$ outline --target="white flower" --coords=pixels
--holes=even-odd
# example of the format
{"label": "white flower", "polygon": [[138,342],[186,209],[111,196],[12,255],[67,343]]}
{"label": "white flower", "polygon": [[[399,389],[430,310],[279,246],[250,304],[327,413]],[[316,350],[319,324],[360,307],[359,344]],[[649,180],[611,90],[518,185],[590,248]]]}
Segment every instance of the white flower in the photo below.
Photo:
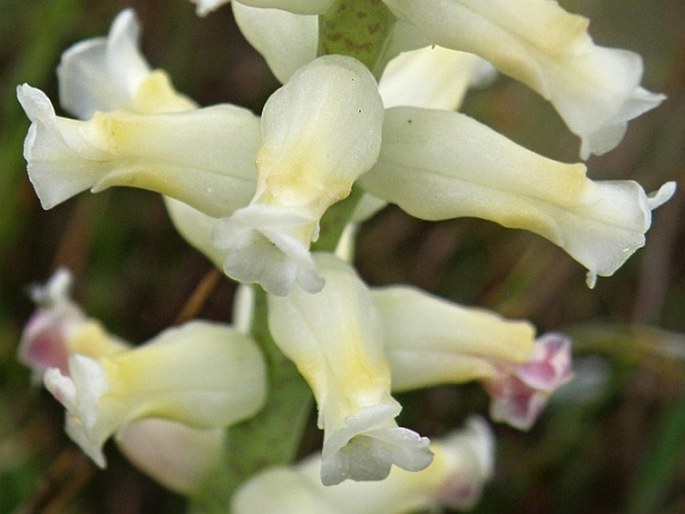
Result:
{"label": "white flower", "polygon": [[115,18],[107,38],[95,38],[79,42],[63,53],[57,72],[59,83],[60,103],[64,109],[81,119],[88,119],[97,111],[109,111],[123,108],[140,112],[171,112],[189,110],[197,107],[193,101],[175,91],[166,73],[161,70],[152,70],[138,48],[140,29],[138,20],[133,9],[126,9]]}
{"label": "white flower", "polygon": [[[416,49],[430,43],[447,48],[476,54],[490,62],[501,71],[524,83],[551,102],[571,131],[581,138],[581,155],[584,160],[592,153],[601,154],[613,149],[623,138],[628,121],[659,105],[666,97],[648,91],[640,86],[643,69],[641,56],[626,50],[596,46],[587,32],[589,22],[586,18],[566,12],[553,0],[427,0],[419,3],[414,0],[383,0],[384,4],[402,21],[394,29],[393,38],[400,41],[392,52]],[[304,58],[309,54],[311,34],[319,29],[312,20],[299,26],[292,20],[285,22],[285,16],[274,16],[269,23],[281,23],[278,28],[290,34],[289,47],[293,49],[292,55]],[[267,63],[275,62],[278,49],[269,39],[257,16],[253,15],[250,22],[240,25],[257,49],[266,55]],[[285,9],[294,14],[306,15],[321,14],[319,9],[303,10],[299,2],[263,0],[258,7]],[[415,36],[417,30],[425,39]],[[297,26],[300,32],[289,31]],[[302,28],[310,25],[304,34]]]}
{"label": "white flower", "polygon": [[367,69],[356,60],[342,56],[323,56],[301,69],[267,101],[262,114],[262,141],[255,157],[257,172],[257,189],[254,197],[247,206],[216,224],[214,240],[217,247],[226,249],[225,273],[239,281],[249,283],[256,282],[273,294],[286,295],[296,280],[306,291],[317,292],[323,285],[309,254],[309,244],[318,238],[319,220],[330,205],[348,196],[354,181],[374,164],[380,148],[383,107],[375,81]]}
{"label": "white flower", "polygon": [[392,370],[392,387],[394,391],[404,391],[420,387],[428,387],[448,383],[481,382],[491,395],[491,417],[521,429],[529,429],[542,411],[548,398],[553,392],[571,379],[571,340],[559,334],[546,334],[536,340],[534,327],[526,321],[507,320],[494,313],[481,309],[463,307],[432,296],[411,287],[396,286],[372,290],[373,300],[381,315],[385,333],[385,350]]}
{"label": "white flower", "polygon": [[327,282],[323,290],[314,296],[296,288],[288,297],[268,296],[270,330],[279,348],[293,361],[312,389],[319,408],[318,424],[324,431],[321,471],[321,479],[324,485],[336,484],[346,479],[359,480],[381,480],[387,476],[392,464],[411,471],[422,469],[430,463],[432,457],[428,447],[428,440],[407,429],[398,427],[394,419],[402,408],[390,395],[390,370],[383,351],[383,331],[368,290],[350,267],[329,254],[317,254],[315,260]]}
{"label": "white flower", "polygon": [[318,479],[318,471],[322,460],[317,456],[312,456],[293,466],[270,468],[260,473],[241,486],[232,498],[231,511],[235,514],[246,514],[256,512],[263,514],[398,514],[448,507],[458,509],[469,509],[479,498],[483,485],[493,475],[494,437],[488,426],[483,420],[474,417],[468,420],[466,428],[433,442],[430,449],[436,454],[429,468],[416,472],[394,469],[385,480],[374,482],[347,482],[330,487],[323,486]]}
{"label": "white flower", "polygon": [[147,418],[165,418],[199,429],[222,428],[251,416],[261,408],[266,394],[266,385],[264,364],[261,354],[253,341],[230,327],[208,322],[193,321],[177,328],[168,329],[146,344],[132,349],[94,358],[79,354],[69,355],[68,374],[64,374],[57,368],[47,369],[44,378],[45,386],[67,409],[66,432],[96,464],[103,468],[106,462],[101,447],[110,436],[119,432],[134,421]]}
{"label": "white flower", "polygon": [[585,176],[586,169],[583,164],[565,164],[548,159],[517,145],[489,128],[460,113],[404,107],[388,109],[384,119],[383,145],[376,165],[359,181],[368,192],[398,205],[409,214],[423,219],[438,220],[464,216],[478,217],[496,222],[507,227],[525,229],[545,237],[559,246],[588,269],[588,285],[593,286],[597,275],[611,276],[636,250],[645,245],[645,234],[651,224],[651,211],[667,201],[675,191],[675,183],[669,181],[650,197],[634,181],[613,181],[593,182]]}
{"label": "white flower", "polygon": [[213,216],[226,215],[247,202],[254,192],[254,153],[259,143],[259,119],[245,109],[225,104],[185,112],[148,114],[122,110],[95,113],[89,121],[77,121],[57,116],[48,98],[38,89],[23,85],[18,88],[18,98],[32,123],[25,141],[24,155],[28,163],[29,177],[44,208],[48,209],[87,189],[98,192],[112,186],[133,186],[152,190],[178,199]]}

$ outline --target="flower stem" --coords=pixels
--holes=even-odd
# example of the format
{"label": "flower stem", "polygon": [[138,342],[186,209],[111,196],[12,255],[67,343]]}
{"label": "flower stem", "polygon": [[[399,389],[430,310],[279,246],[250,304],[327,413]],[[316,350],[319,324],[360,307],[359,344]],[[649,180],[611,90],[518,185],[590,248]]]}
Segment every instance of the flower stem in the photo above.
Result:
{"label": "flower stem", "polygon": [[336,54],[348,55],[362,62],[378,78],[380,74],[378,67],[380,63],[396,18],[380,0],[336,0],[326,13],[319,18],[319,55]]}

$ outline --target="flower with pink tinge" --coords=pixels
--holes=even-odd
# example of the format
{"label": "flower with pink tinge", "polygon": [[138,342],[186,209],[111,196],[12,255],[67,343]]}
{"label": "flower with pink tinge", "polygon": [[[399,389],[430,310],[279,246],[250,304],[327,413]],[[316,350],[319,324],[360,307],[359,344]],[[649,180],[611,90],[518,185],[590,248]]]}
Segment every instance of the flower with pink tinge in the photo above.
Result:
{"label": "flower with pink tinge", "polygon": [[517,428],[525,430],[530,428],[544,409],[550,394],[570,380],[573,375],[571,368],[571,339],[560,333],[547,333],[536,340],[534,353],[530,360],[521,364],[503,364],[499,366],[500,376],[482,381],[493,398],[490,409],[492,419],[505,422]]}

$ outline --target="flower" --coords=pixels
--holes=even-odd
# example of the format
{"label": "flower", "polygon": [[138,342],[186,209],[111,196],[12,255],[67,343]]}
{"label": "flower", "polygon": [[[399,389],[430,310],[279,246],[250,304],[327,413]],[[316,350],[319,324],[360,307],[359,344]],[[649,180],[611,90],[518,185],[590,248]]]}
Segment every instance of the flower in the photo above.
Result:
{"label": "flower", "polygon": [[[106,462],[101,448],[106,440],[135,421],[148,418],[163,418],[179,422],[198,429],[222,428],[253,415],[262,405],[266,394],[265,371],[262,357],[254,342],[230,327],[204,321],[193,321],[179,327],[168,329],[149,342],[139,347],[95,358],[80,354],[70,354],[67,375],[56,368],[49,368],[44,375],[45,386],[67,410],[66,432],[98,466],[104,467]],[[74,337],[88,337],[79,333]]]}
{"label": "flower", "polygon": [[314,295],[295,289],[286,298],[268,294],[269,327],[276,343],[286,356],[292,360],[312,388],[319,409],[318,424],[324,431],[321,467],[321,479],[324,485],[333,485],[345,480],[381,480],[388,476],[392,464],[410,471],[423,470],[431,461],[432,455],[428,449],[428,440],[405,428],[399,428],[394,420],[402,408],[390,395],[390,370],[383,351],[383,331],[368,290],[350,267],[331,255],[321,253],[313,256],[327,282],[321,292]]}
{"label": "flower", "polygon": [[261,472],[241,486],[232,498],[231,511],[237,514],[257,512],[264,514],[322,514],[397,514],[444,507],[467,509],[474,505],[480,495],[483,485],[493,475],[494,437],[486,423],[481,419],[475,417],[468,419],[466,427],[432,443],[431,448],[436,457],[428,468],[417,472],[408,472],[395,468],[385,480],[378,482],[347,482],[330,487],[322,486],[317,476],[322,460],[316,455],[292,466],[274,467]]}
{"label": "flower", "polygon": [[548,398],[553,392],[572,378],[571,365],[571,340],[561,334],[546,334],[535,340],[535,328],[527,321],[509,320],[483,309],[462,307],[405,285],[372,289],[373,300],[382,318],[385,334],[385,349],[392,372],[392,391],[402,391],[448,383],[463,383],[475,380],[481,382],[492,397],[490,413],[492,418],[522,429],[530,428],[542,411]]}
{"label": "flower", "polygon": [[60,103],[64,109],[84,120],[90,119],[95,112],[125,109],[141,112],[173,112],[195,109],[197,104],[175,90],[166,72],[162,70],[152,70],[139,50],[140,25],[134,11],[129,8],[119,13],[113,22],[107,38],[94,38],[77,43],[63,53],[57,71],[59,85]]}
{"label": "flower", "polygon": [[88,121],[78,121],[56,116],[49,99],[38,89],[23,85],[18,88],[18,98],[32,123],[25,141],[24,155],[28,163],[29,177],[44,208],[48,209],[87,189],[98,192],[112,186],[133,186],[152,190],[173,197],[215,216],[226,215],[247,202],[254,191],[254,164],[252,158],[259,142],[259,120],[247,110],[226,104],[206,108],[174,113],[140,113],[124,110],[97,112]]}
{"label": "flower", "polygon": [[[666,98],[662,95],[653,94],[640,86],[643,69],[640,56],[630,51],[596,46],[587,31],[589,22],[586,18],[566,12],[557,3],[546,0],[433,0],[418,3],[413,0],[383,0],[384,5],[401,21],[395,25],[392,37],[399,42],[392,47],[393,52],[413,50],[433,43],[449,49],[473,53],[487,60],[504,73],[522,82],[551,102],[571,131],[581,138],[581,155],[584,160],[591,154],[602,154],[614,148],[623,138],[628,121],[657,106]],[[233,5],[242,30],[254,47],[264,54],[269,64],[277,61],[278,50],[265,29],[278,24],[281,41],[287,40],[291,56],[285,69],[296,69],[295,57],[302,59],[300,67],[313,58],[311,48],[312,34],[318,33],[318,21],[314,14],[321,14],[323,6],[317,1],[309,11],[296,2],[262,0],[259,4],[248,2],[254,7],[282,9],[296,15],[310,15],[307,21],[295,22],[291,17],[275,14],[260,18],[257,14],[242,14],[251,8],[237,3]]]}
{"label": "flower", "polygon": [[78,305],[71,300],[69,292],[72,284],[72,275],[66,268],[59,268],[44,286],[32,286],[31,297],[39,307],[33,314],[23,330],[18,350],[18,359],[31,368],[34,381],[41,382],[45,371],[50,368],[57,368],[63,373],[67,373],[69,355],[75,353],[98,357],[121,351],[127,349],[127,344],[119,339],[108,334],[98,321],[87,317]]}
{"label": "flower", "polygon": [[223,270],[232,278],[245,283],[257,282],[274,295],[287,295],[296,280],[307,292],[317,292],[324,286],[309,255],[309,244],[318,238],[319,220],[330,205],[348,196],[355,180],[372,166],[380,149],[383,107],[375,82],[369,71],[355,59],[342,56],[327,56],[315,60],[297,72],[286,84],[269,98],[262,113],[262,141],[255,157],[257,172],[257,190],[249,205],[217,223],[214,229],[214,245],[228,250]]}
{"label": "flower", "polygon": [[[25,326],[19,348],[19,358],[32,369],[34,379],[60,382],[69,390],[70,365],[75,356],[84,356],[96,362],[116,354],[120,356],[133,351],[131,345],[108,333],[97,320],[87,317],[80,307],[70,298],[69,291],[72,281],[71,273],[66,268],[59,268],[45,285],[32,287],[31,296],[39,307]],[[206,478],[219,465],[219,454],[224,442],[225,428],[205,429],[193,428],[178,421],[143,417],[121,427],[116,432],[116,443],[134,465],[167,487],[178,492],[189,493],[198,489]],[[248,365],[251,357],[257,365],[252,371],[256,377],[263,373],[261,362],[250,356],[249,346],[245,355],[249,356],[236,365]],[[76,424],[77,443],[84,437],[73,411],[67,414],[67,427]],[[101,449],[92,447],[92,441],[86,441],[84,449],[102,465]],[[263,394],[264,384],[254,383],[255,389],[247,395],[255,395],[256,409],[262,403],[258,395]],[[185,329],[174,337],[186,335],[200,335],[201,324]],[[112,415],[110,413],[84,412],[83,417]],[[235,357],[240,357],[241,351],[237,348],[232,348]],[[88,391],[80,391],[81,401],[88,396]],[[187,345],[194,344],[191,338]],[[133,391],[133,396],[141,393]]]}
{"label": "flower", "polygon": [[651,224],[651,211],[669,199],[675,191],[675,182],[668,182],[649,197],[635,181],[592,181],[586,177],[584,164],[566,164],[548,159],[517,145],[505,137],[461,113],[408,107],[396,107],[385,112],[381,152],[375,166],[360,179],[360,185],[376,196],[397,204],[408,213],[421,219],[441,220],[463,216],[477,217],[493,221],[510,228],[522,228],[540,235],[558,245],[588,269],[588,286],[593,287],[597,275],[610,276],[639,248],[645,245],[645,234]]}

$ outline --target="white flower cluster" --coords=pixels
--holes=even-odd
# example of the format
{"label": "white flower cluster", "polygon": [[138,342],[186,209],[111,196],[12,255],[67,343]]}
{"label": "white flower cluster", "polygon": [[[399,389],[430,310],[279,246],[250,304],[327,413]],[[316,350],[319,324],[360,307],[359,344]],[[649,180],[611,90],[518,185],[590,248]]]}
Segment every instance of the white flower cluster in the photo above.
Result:
{"label": "white flower cluster", "polygon": [[[249,512],[261,488],[304,488],[303,502],[287,510],[285,496],[259,512],[403,512],[402,508],[428,507],[440,501],[464,506],[473,502],[492,469],[493,443],[482,421],[473,422],[467,434],[430,448],[428,439],[394,421],[401,409],[391,392],[445,383],[480,382],[492,397],[491,417],[525,429],[533,424],[550,394],[571,378],[570,341],[560,333],[537,336],[528,321],[507,320],[484,310],[458,306],[409,287],[369,288],[348,263],[354,245],[343,240],[336,254],[310,251],[320,234],[322,215],[357,189],[363,195],[349,226],[388,201],[426,221],[473,216],[539,234],[562,248],[588,270],[588,284],[613,273],[644,243],[653,210],[670,198],[676,186],[669,182],[649,196],[635,181],[590,181],[583,163],[565,164],[535,154],[456,110],[468,88],[491,78],[495,68],[526,84],[552,103],[571,131],[581,137],[581,157],[607,152],[620,142],[628,121],[664,100],[641,87],[641,57],[627,51],[596,46],[586,31],[588,22],[547,0],[382,0],[393,21],[380,81],[359,61],[347,55],[318,55],[319,24],[336,4],[335,0],[245,0],[231,4],[239,26],[284,84],[268,100],[260,116],[230,104],[201,107],[174,89],[166,72],[152,69],[138,50],[139,24],[131,9],[115,19],[108,37],[81,42],[64,53],[58,69],[61,105],[78,119],[57,116],[47,95],[28,85],[18,87],[18,98],[32,123],[25,144],[28,175],[46,210],[85,190],[97,192],[113,186],[140,187],[160,193],[179,232],[231,278],[244,284],[259,284],[267,293],[268,325],[277,347],[295,364],[314,392],[324,436],[321,458],[257,478],[235,498],[235,512]],[[197,487],[214,460],[205,458],[224,440],[218,430],[251,416],[261,408],[267,391],[265,365],[256,342],[236,328],[197,320],[169,330],[135,349],[109,334],[68,299],[64,271],[34,295],[40,307],[26,328],[20,354],[67,410],[67,432],[98,465],[105,466],[102,445],[114,433],[133,461],[171,487],[185,492]],[[322,505],[339,505],[337,493],[311,485],[314,467],[324,485],[385,479],[394,465],[411,473],[391,474],[385,488],[361,493],[353,510],[322,510]],[[174,465],[161,460],[145,440],[194,440]],[[200,15],[227,2],[197,0]]]}

